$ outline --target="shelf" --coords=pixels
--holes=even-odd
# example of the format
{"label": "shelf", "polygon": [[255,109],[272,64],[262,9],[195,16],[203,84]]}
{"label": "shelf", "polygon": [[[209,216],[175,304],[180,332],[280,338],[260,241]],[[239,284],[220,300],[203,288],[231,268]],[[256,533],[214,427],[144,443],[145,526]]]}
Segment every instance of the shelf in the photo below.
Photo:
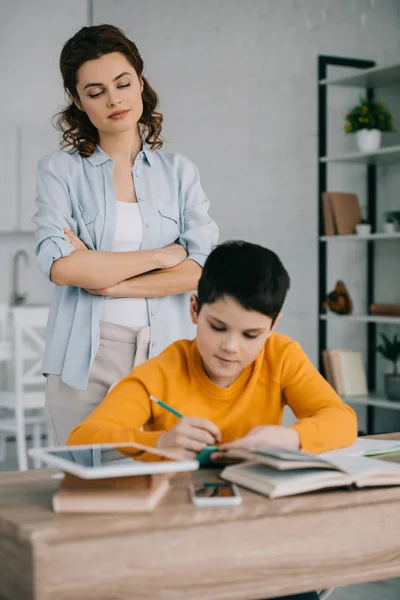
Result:
{"label": "shelf", "polygon": [[[342,170],[331,168],[335,165],[360,165],[358,176],[364,172],[365,183],[366,213],[373,216],[378,213],[376,181],[400,166],[400,136],[397,134],[383,139],[385,146],[371,152],[359,152],[354,138],[354,146],[348,145],[347,149],[333,146],[329,147],[328,119],[332,89],[327,86],[336,86],[339,94],[351,95],[350,91],[364,95],[375,89],[383,93],[385,87],[391,86],[391,91],[397,95],[400,88],[400,63],[363,69],[362,66],[374,64],[371,60],[341,56],[319,55],[318,60],[317,89],[318,97],[318,220],[323,221],[323,207],[320,200],[327,187],[328,174],[340,178]],[[385,233],[377,230],[377,224],[374,220],[372,231],[369,235],[324,235],[325,230],[321,228],[318,240],[319,255],[318,272],[319,306],[326,298],[326,273],[331,255],[332,245],[343,242],[361,242],[365,245],[362,249],[366,259],[365,288],[366,302],[358,308],[359,314],[339,315],[329,311],[318,315],[318,355],[320,371],[323,371],[322,351],[327,347],[328,340],[335,329],[341,337],[352,323],[364,325],[360,332],[366,333],[367,377],[371,389],[375,388],[377,358],[375,333],[387,325],[400,327],[400,315],[378,315],[369,313],[370,306],[374,301],[375,284],[374,275],[376,268],[376,252],[382,248],[375,248],[375,242],[400,241],[400,227],[395,233]],[[400,402],[388,400],[383,393],[374,392],[360,396],[342,398],[348,405],[374,407],[400,412]],[[369,434],[374,432],[373,409],[366,411],[366,427]],[[392,246],[386,250],[391,254],[399,249]],[[352,249],[347,246],[341,246],[346,255]],[[396,165],[390,169],[378,168],[382,166]],[[338,67],[346,69],[340,75]],[[386,285],[390,286],[390,278]],[[339,326],[339,320],[344,327]]]}
{"label": "shelf", "polygon": [[321,163],[345,163],[372,164],[376,165],[400,162],[400,145],[394,145],[378,149],[371,153],[362,153],[358,152],[334,156],[327,156],[319,158]]}
{"label": "shelf", "polygon": [[400,410],[400,401],[394,401],[388,400],[385,396],[376,394],[372,394],[368,396],[356,397],[346,397],[342,396],[342,399],[345,403],[350,405],[371,406],[395,410]]}
{"label": "shelf", "polygon": [[320,241],[326,242],[330,242],[353,241],[357,242],[368,241],[391,240],[400,240],[400,232],[390,233],[385,233],[382,232],[378,233],[373,233],[369,235],[350,234],[348,235],[338,235],[320,236]]}
{"label": "shelf", "polygon": [[400,63],[383,67],[374,67],[369,69],[357,70],[357,73],[343,77],[322,80],[320,85],[328,85],[350,87],[383,87],[400,83]]}
{"label": "shelf", "polygon": [[397,324],[400,325],[400,316],[390,316],[368,315],[359,314],[349,315],[337,315],[327,313],[329,314],[320,314],[320,320],[327,321],[347,321],[367,323]]}

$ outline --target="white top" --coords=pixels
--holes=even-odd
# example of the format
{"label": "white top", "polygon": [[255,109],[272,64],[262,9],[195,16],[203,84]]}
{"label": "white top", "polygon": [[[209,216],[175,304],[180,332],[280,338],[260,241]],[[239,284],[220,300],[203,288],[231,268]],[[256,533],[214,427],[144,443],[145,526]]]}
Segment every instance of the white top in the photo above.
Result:
{"label": "white top", "polygon": [[[136,251],[140,249],[143,235],[143,224],[140,209],[138,203],[131,203],[116,201],[116,224],[113,242],[111,247],[111,251],[119,252]],[[102,321],[108,322],[128,327],[139,328],[145,327],[149,325],[149,320],[147,302],[146,298],[115,298],[105,296],[104,301],[101,318]]]}

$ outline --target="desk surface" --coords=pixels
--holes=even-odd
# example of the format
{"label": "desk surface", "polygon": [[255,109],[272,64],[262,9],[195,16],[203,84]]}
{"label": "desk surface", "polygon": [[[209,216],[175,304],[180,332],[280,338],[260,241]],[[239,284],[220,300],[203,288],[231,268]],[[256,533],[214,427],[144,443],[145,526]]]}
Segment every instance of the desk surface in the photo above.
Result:
{"label": "desk surface", "polygon": [[[246,600],[400,576],[400,487],[353,491],[334,491],[272,500],[243,490],[243,503],[240,507],[196,508],[190,503],[184,481],[180,478],[161,506],[151,514],[107,515],[56,515],[51,508],[51,496],[59,484],[51,478],[52,470],[21,472],[0,475],[0,597],[4,600],[76,600],[146,600]],[[400,439],[400,433],[381,437]]]}

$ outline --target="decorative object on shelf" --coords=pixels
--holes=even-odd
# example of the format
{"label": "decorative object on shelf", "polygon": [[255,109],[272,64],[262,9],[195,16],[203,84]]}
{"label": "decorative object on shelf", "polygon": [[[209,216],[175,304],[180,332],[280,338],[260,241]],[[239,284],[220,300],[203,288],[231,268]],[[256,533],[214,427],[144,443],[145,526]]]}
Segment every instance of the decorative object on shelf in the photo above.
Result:
{"label": "decorative object on shelf", "polygon": [[389,374],[385,374],[385,393],[390,400],[400,400],[400,374],[397,368],[397,364],[400,358],[400,341],[396,333],[391,341],[384,333],[380,333],[383,343],[379,345],[376,349],[385,359],[393,363],[393,373]]}
{"label": "decorative object on shelf", "polygon": [[361,219],[359,223],[356,226],[356,233],[359,235],[366,236],[371,234],[371,226],[366,219]]}
{"label": "decorative object on shelf", "polygon": [[360,221],[362,216],[358,197],[356,194],[341,192],[331,192],[327,191],[322,194],[324,225],[326,235],[345,235],[354,234],[356,226]]}
{"label": "decorative object on shelf", "polygon": [[398,228],[400,227],[400,211],[390,211],[390,213],[393,217],[394,218]]}
{"label": "decorative object on shelf", "polygon": [[353,304],[349,293],[343,281],[339,280],[336,285],[334,290],[328,294],[328,296],[323,302],[320,310],[324,313],[328,309],[337,314],[342,315],[350,315],[353,310]]}
{"label": "decorative object on shelf", "polygon": [[346,122],[344,127],[345,133],[355,133],[357,146],[360,152],[369,153],[376,151],[381,146],[381,132],[397,131],[393,120],[395,115],[389,111],[385,103],[382,101],[361,97],[359,104],[350,109],[345,118]]}
{"label": "decorative object on shelf", "polygon": [[351,350],[323,350],[323,359],[325,375],[328,382],[336,391],[340,396],[368,396],[368,390],[365,369],[360,352]]}
{"label": "decorative object on shelf", "polygon": [[382,303],[374,303],[370,305],[370,313],[374,315],[389,316],[396,316],[396,315],[400,317],[400,304]]}
{"label": "decorative object on shelf", "polygon": [[382,139],[382,133],[377,129],[372,129],[370,130],[364,129],[356,132],[356,144],[359,151],[363,153],[370,153],[374,152],[380,148]]}
{"label": "decorative object on shelf", "polygon": [[394,215],[391,211],[389,211],[385,213],[384,232],[390,234],[395,233],[397,229],[397,220]]}

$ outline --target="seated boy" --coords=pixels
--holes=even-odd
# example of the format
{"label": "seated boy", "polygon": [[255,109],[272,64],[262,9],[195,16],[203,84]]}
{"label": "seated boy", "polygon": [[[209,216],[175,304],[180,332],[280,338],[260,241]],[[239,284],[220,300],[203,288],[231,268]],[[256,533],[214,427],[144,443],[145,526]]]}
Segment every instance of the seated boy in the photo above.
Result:
{"label": "seated boy", "polygon": [[[160,354],[136,368],[110,391],[103,401],[70,435],[68,444],[79,444],[132,441],[159,448],[178,448],[184,456],[193,457],[207,445],[218,444],[221,451],[235,447],[250,449],[265,445],[276,445],[317,453],[353,444],[357,434],[356,416],[314,367],[297,343],[285,335],[274,332],[290,282],[289,276],[278,256],[273,252],[258,245],[240,241],[231,241],[217,246],[208,257],[199,282],[197,295],[191,297],[191,318],[197,326],[196,340],[181,340],[172,344]],[[293,426],[281,426],[284,406],[290,406],[298,420]],[[149,399],[151,394],[185,415],[181,420]]]}
{"label": "seated boy", "polygon": [[[196,340],[183,340],[173,343],[160,354],[134,369],[129,375],[114,386],[100,405],[71,433],[68,443],[76,445],[94,443],[131,441],[159,448],[178,448],[183,456],[193,457],[208,445],[218,444],[221,451],[235,447],[250,449],[272,444],[316,453],[353,444],[357,434],[356,415],[341,399],[314,367],[297,343],[286,336],[273,331],[280,318],[290,279],[278,256],[272,251],[250,243],[235,241],[221,244],[212,251],[206,262],[199,282],[197,295],[192,295],[190,308],[192,320],[197,326]],[[292,427],[281,426],[285,404],[291,407],[298,420]],[[180,419],[149,399],[151,394],[186,416]],[[293,600],[318,600],[316,592],[284,597]]]}

